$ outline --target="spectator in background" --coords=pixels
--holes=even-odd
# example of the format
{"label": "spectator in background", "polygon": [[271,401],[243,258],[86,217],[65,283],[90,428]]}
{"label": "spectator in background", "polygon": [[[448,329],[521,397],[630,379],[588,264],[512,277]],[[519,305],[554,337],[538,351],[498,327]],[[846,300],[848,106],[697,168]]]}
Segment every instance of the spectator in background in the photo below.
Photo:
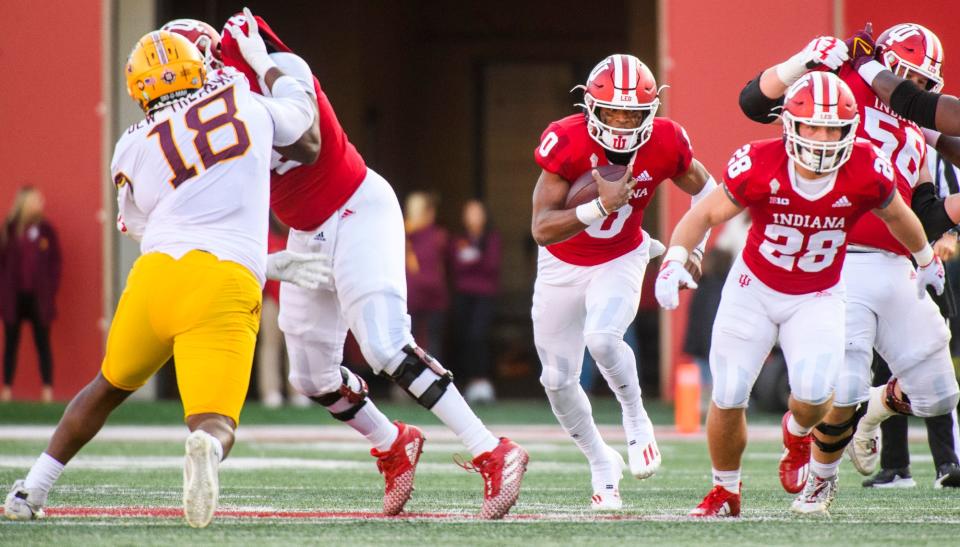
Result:
{"label": "spectator in background", "polygon": [[492,358],[490,350],[490,332],[493,320],[499,284],[502,245],[499,233],[489,226],[486,209],[480,201],[470,200],[464,206],[462,214],[463,232],[453,237],[448,251],[454,292],[453,307],[455,345],[453,349],[455,370],[466,382],[464,396],[469,403],[487,403],[495,401],[495,392],[492,382]]}
{"label": "spectator in background", "polygon": [[30,320],[38,355],[42,382],[42,398],[44,402],[52,401],[53,364],[50,342],[50,327],[55,315],[55,297],[59,286],[61,269],[61,255],[56,231],[43,217],[44,199],[39,190],[31,186],[24,186],[18,191],[0,236],[0,313],[3,319],[5,336],[3,385],[0,400],[9,401],[12,397],[11,387],[14,379],[22,321]]}
{"label": "spectator in background", "polygon": [[448,236],[444,229],[435,225],[436,197],[424,192],[413,192],[407,198],[405,206],[406,266],[408,312],[412,320],[412,333],[415,339],[422,342],[423,347],[429,348],[435,357],[443,363],[442,353],[444,317],[449,305],[449,300],[444,263],[446,257]]}
{"label": "spectator in background", "polygon": [[[288,365],[284,350],[284,338],[278,323],[280,282],[268,279],[264,288],[260,325],[257,348],[257,381],[260,400],[266,408],[277,408],[283,405],[283,387],[287,375]],[[268,234],[268,253],[274,253],[285,249],[288,229],[271,213]],[[291,403],[298,407],[310,406],[310,400],[288,385],[287,392]]]}

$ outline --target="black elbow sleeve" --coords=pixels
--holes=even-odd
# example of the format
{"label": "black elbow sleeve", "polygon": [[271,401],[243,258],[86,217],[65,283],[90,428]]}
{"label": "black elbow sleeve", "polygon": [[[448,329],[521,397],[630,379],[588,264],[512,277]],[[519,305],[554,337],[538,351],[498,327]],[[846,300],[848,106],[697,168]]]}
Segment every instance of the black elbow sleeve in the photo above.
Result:
{"label": "black elbow sleeve", "polygon": [[939,100],[939,94],[921,90],[912,81],[904,81],[895,88],[890,98],[890,106],[893,111],[923,127],[935,129],[937,104]]}
{"label": "black elbow sleeve", "polygon": [[748,118],[756,122],[767,124],[771,123],[777,119],[777,114],[776,109],[783,105],[783,98],[776,99],[772,99],[764,95],[761,90],[759,84],[761,75],[758,76],[746,84],[742,90],[739,97],[739,104],[742,111]]}
{"label": "black elbow sleeve", "polygon": [[911,207],[920,220],[928,239],[932,241],[938,239],[947,231],[957,226],[949,217],[944,206],[944,200],[936,197],[934,185],[930,183],[925,183],[917,186],[914,190],[911,202]]}

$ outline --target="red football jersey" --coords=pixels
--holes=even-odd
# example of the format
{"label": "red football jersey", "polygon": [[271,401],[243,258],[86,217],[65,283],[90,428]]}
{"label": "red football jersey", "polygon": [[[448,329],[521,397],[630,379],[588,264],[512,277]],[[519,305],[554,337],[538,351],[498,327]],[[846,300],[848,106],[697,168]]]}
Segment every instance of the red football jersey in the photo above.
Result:
{"label": "red football jersey", "polygon": [[737,150],[729,162],[724,178],[726,191],[738,204],[750,210],[752,223],[743,252],[744,262],[764,284],[785,294],[806,294],[830,288],[839,282],[846,249],[848,232],[860,218],[873,209],[886,206],[893,197],[895,189],[893,169],[888,159],[869,144],[857,141],[850,159],[837,171],[832,182],[816,196],[807,196],[798,192],[794,185],[793,162],[789,160],[781,138],[753,142]]}
{"label": "red football jersey", "polygon": [[[349,141],[316,77],[314,77],[314,89],[317,99],[321,144],[319,157],[313,164],[303,165],[294,161],[281,161],[273,170],[271,176],[271,207],[278,218],[284,223],[297,230],[308,230],[318,227],[332,215],[352,196],[366,176],[367,168],[363,159],[353,145]],[[246,75],[253,91],[260,93],[257,76],[243,58],[235,41],[229,32],[223,32],[222,57],[225,64],[236,68]],[[261,33],[282,52],[293,53],[275,34],[261,18],[257,17]]]}
{"label": "red football jersey", "polygon": [[[591,225],[570,239],[546,247],[549,252],[562,261],[579,266],[593,266],[615,259],[637,248],[643,242],[642,223],[643,213],[657,186],[666,179],[675,177],[687,171],[693,158],[692,147],[684,129],[677,122],[664,118],[655,118],[650,139],[637,151],[632,174],[637,183],[630,201],[617,211]],[[534,154],[535,160],[544,170],[558,175],[571,183],[592,169],[593,163],[599,166],[610,165],[603,148],[587,134],[586,117],[582,114],[574,114],[550,124],[542,134],[540,144]]]}
{"label": "red football jersey", "polygon": [[[920,168],[926,155],[926,145],[922,133],[916,124],[900,117],[881,101],[873,91],[851,67],[845,64],[839,71],[839,76],[848,84],[857,102],[860,121],[857,132],[858,137],[864,138],[882,150],[890,159],[897,173],[897,187],[907,204],[911,203],[912,189],[918,182]],[[865,215],[849,232],[848,243],[873,247],[908,256],[910,252],[893,237],[884,223],[874,215]]]}

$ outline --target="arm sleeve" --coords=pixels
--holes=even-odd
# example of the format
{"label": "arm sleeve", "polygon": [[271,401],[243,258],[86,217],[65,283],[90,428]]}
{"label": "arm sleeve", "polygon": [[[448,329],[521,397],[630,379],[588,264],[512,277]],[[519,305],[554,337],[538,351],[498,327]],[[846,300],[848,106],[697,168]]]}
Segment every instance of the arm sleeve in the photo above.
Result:
{"label": "arm sleeve", "polygon": [[[284,74],[291,77],[298,82],[309,95],[315,97],[316,93],[314,87],[313,74],[308,64],[300,57],[292,53],[280,52],[270,54],[270,57]],[[263,79],[259,77],[259,81],[260,89],[264,91],[265,96],[273,96],[267,88]]]}
{"label": "arm sleeve", "polygon": [[782,107],[783,103],[783,97],[776,99],[772,99],[764,95],[761,90],[759,83],[761,75],[758,76],[746,84],[740,94],[739,100],[739,104],[742,111],[748,118],[756,122],[761,123],[768,124],[773,122],[778,118],[774,110],[778,107]]}
{"label": "arm sleeve", "polygon": [[940,94],[920,90],[912,81],[904,81],[895,88],[890,98],[890,106],[893,111],[925,128],[936,129],[936,112]]}
{"label": "arm sleeve", "polygon": [[315,109],[311,102],[315,100],[306,93],[300,83],[292,77],[285,75],[275,81],[271,92],[273,97],[251,95],[266,108],[274,123],[274,134],[273,145],[278,146],[287,146],[296,142],[309,129],[313,122]]}
{"label": "arm sleeve", "polygon": [[946,232],[956,227],[945,210],[943,199],[936,196],[936,190],[932,183],[923,183],[914,188],[911,203],[911,207],[919,219],[929,240],[936,240]]}

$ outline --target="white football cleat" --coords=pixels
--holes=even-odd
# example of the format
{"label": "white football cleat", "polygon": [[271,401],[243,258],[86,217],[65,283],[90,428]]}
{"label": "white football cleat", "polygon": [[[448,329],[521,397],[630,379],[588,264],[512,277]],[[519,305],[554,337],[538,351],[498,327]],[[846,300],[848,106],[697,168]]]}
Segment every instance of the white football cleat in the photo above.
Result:
{"label": "white football cleat", "polygon": [[185,451],[183,502],[185,519],[190,526],[196,528],[204,528],[211,522],[217,507],[219,490],[219,480],[218,476],[219,460],[215,450],[213,437],[200,429],[190,434],[186,440]]}
{"label": "white football cleat", "polygon": [[792,503],[791,510],[795,513],[806,515],[829,515],[829,509],[839,489],[838,476],[825,479],[811,473],[804,489]]}
{"label": "white football cleat", "polygon": [[650,424],[648,434],[638,436],[631,438],[628,431],[628,449],[629,465],[631,474],[638,479],[645,479],[655,475],[661,464],[661,455],[654,437],[652,429],[652,424]]}
{"label": "white football cleat", "polygon": [[23,480],[17,480],[8,494],[5,500],[4,507],[4,517],[10,520],[32,520],[44,518],[45,514],[42,508],[46,500],[46,494],[37,489],[25,489]]}
{"label": "white football cleat", "polygon": [[895,413],[887,408],[883,401],[886,395],[886,386],[871,387],[867,410],[857,426],[852,439],[845,450],[852,463],[859,473],[865,476],[873,474],[879,461],[882,443],[880,424]]}
{"label": "white football cleat", "polygon": [[607,458],[607,465],[596,469],[591,469],[593,489],[594,493],[591,499],[591,510],[620,510],[623,506],[619,491],[619,483],[623,476],[623,469],[627,466],[621,454],[611,447],[606,446]]}

